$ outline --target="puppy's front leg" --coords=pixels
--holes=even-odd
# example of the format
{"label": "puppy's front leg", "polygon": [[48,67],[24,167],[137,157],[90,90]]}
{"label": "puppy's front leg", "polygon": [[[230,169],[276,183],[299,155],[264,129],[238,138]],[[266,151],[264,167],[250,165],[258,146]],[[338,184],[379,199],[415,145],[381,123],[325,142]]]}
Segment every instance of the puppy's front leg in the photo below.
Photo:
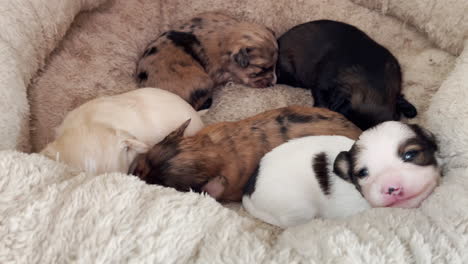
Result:
{"label": "puppy's front leg", "polygon": [[215,199],[219,199],[223,193],[227,184],[227,182],[226,178],[222,176],[218,176],[210,180],[202,187],[202,191],[207,193],[212,197]]}

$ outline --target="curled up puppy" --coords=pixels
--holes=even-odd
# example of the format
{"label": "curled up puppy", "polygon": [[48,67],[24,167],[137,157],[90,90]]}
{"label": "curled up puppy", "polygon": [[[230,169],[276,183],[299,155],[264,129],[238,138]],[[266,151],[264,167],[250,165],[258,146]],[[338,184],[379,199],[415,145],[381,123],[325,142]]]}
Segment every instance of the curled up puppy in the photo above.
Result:
{"label": "curled up puppy", "polygon": [[402,76],[400,66],[397,60],[390,51],[372,39],[362,31],[351,25],[336,21],[326,20],[318,20],[295,26],[278,38],[279,52],[277,67],[278,83],[303,88],[310,89],[314,98],[314,107],[325,107],[342,114],[363,130],[385,121],[394,120],[400,120],[401,115],[411,119],[417,115],[417,109],[405,99],[402,93]]}
{"label": "curled up puppy", "polygon": [[356,142],[341,136],[310,136],[292,140],[277,147],[263,157],[259,166],[258,173],[253,175],[244,189],[243,206],[253,216],[268,223],[284,228],[305,223],[316,217],[327,218],[342,218],[357,213],[372,207],[391,207],[414,208],[419,206],[435,188],[441,176],[440,170],[435,157],[437,146],[431,133],[416,125],[409,125],[394,121],[387,121],[371,129],[364,131]]}
{"label": "curled up puppy", "polygon": [[210,108],[213,89],[230,81],[254,87],[267,87],[276,83],[275,67],[277,58],[277,42],[273,32],[263,25],[241,21],[220,12],[204,12],[164,33],[147,46],[137,64],[137,80],[140,86],[147,87],[158,87],[172,92],[180,96],[198,110]]}
{"label": "curled up puppy", "polygon": [[183,122],[190,118],[191,123],[184,134],[189,136],[193,135],[204,126],[198,114],[189,104],[176,95],[164,90],[153,88],[143,88],[121,94],[97,98],[82,105],[67,114],[61,125],[56,130],[56,139],[47,145],[40,153],[54,160],[60,161],[78,169],[94,174],[99,174],[109,172],[127,172],[130,164],[137,154],[146,152],[151,146],[160,141]]}
{"label": "curled up puppy", "polygon": [[147,153],[138,155],[131,165],[129,173],[137,176],[149,184],[156,184],[177,189],[186,192],[190,190],[207,193],[218,200],[223,201],[240,201],[244,186],[249,178],[254,172],[262,156],[274,148],[290,139],[312,135],[340,135],[355,139],[360,135],[361,131],[354,125],[339,114],[328,109],[293,106],[268,111],[240,121],[217,123],[206,127],[194,136],[184,138],[182,135],[188,122],[170,134],[163,140],[151,148]]}

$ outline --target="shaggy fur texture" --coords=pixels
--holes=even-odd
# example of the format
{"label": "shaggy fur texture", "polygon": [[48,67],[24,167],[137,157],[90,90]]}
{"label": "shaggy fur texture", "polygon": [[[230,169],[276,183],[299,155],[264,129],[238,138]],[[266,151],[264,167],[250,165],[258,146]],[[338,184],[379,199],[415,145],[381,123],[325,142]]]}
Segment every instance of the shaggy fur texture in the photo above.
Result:
{"label": "shaggy fur texture", "polygon": [[[443,182],[418,210],[374,209],[342,221],[317,220],[279,234],[278,230],[248,218],[243,210],[235,212],[224,208],[213,200],[196,194],[182,194],[170,189],[147,185],[135,178],[119,174],[106,174],[97,177],[79,173],[43,157],[10,151],[0,152],[0,262],[31,263],[71,262],[84,263],[102,262],[215,263],[225,262],[252,263],[413,263],[468,263],[468,197],[466,193],[468,186],[468,114],[466,106],[468,95],[468,45],[465,41],[468,31],[465,0],[440,1],[436,0],[352,0],[378,10],[374,12],[345,0],[283,1],[242,0],[238,1],[207,0],[190,2],[179,0],[166,1],[144,0],[133,1],[109,0],[97,10],[79,15],[61,42],[62,38],[79,9],[91,8],[105,1],[67,0],[51,1],[4,0],[1,4],[0,26],[3,31],[0,44],[2,62],[0,74],[0,142],[2,150],[14,148],[29,137],[21,135],[21,124],[29,123],[25,88],[50,51],[56,49],[30,88],[30,104],[35,121],[32,128],[40,128],[34,136],[34,146],[44,145],[46,136],[71,108],[100,94],[114,94],[131,88],[137,55],[152,38],[177,19],[189,17],[198,12],[216,9],[228,10],[236,15],[269,25],[279,34],[298,23],[321,18],[335,19],[356,25],[392,51],[402,64],[404,94],[415,103],[423,118],[416,120],[435,133],[440,140],[441,156],[446,164]],[[223,120],[247,113],[246,108],[274,107],[276,92],[272,90],[262,98],[246,89],[228,90],[233,102],[243,102],[237,106],[223,96],[223,88],[213,102],[228,102],[206,114],[212,120]],[[406,23],[381,14],[381,10],[401,19]],[[292,104],[300,96],[287,99]]]}
{"label": "shaggy fur texture", "polygon": [[97,262],[166,263],[380,263],[466,263],[468,256],[466,249],[468,245],[467,199],[468,179],[468,169],[456,169],[445,175],[447,179],[420,208],[415,210],[393,209],[373,209],[349,218],[338,220],[315,220],[307,224],[281,232],[277,229],[248,217],[244,211],[237,213],[220,205],[213,199],[192,193],[182,194],[172,189],[146,184],[134,177],[116,173],[93,176],[80,173],[36,154],[28,155],[11,151],[1,152],[0,173],[0,187],[2,196],[0,204],[0,263],[93,263]]}

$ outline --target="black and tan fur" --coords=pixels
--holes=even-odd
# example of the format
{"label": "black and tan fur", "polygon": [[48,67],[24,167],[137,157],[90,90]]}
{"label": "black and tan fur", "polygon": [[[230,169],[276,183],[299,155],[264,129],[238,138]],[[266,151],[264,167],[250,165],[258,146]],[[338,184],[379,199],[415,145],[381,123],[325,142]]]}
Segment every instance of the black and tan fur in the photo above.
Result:
{"label": "black and tan fur", "polygon": [[220,12],[207,12],[202,13],[164,33],[154,41],[148,45],[138,63],[136,74],[140,87],[156,87],[168,90],[180,96],[197,109],[208,108],[213,89],[230,81],[254,87],[266,87],[276,83],[275,68],[277,57],[277,43],[272,31],[266,27],[255,23],[243,22]]}
{"label": "black and tan fur", "polygon": [[194,136],[183,138],[183,132],[188,122],[172,133],[161,142],[155,145],[148,153],[141,155],[135,159],[130,169],[129,173],[137,176],[148,183],[172,187],[180,191],[189,191],[189,189],[199,192],[205,191],[218,200],[227,201],[240,201],[244,187],[250,177],[255,171],[261,158],[269,151],[292,138],[314,135],[342,135],[356,140],[362,131],[339,114],[322,108],[292,106],[268,111],[237,122],[227,122],[219,123],[206,127]]}
{"label": "black and tan fur", "polygon": [[318,20],[296,26],[289,30],[278,39],[279,53],[277,68],[278,82],[292,86],[310,89],[314,98],[314,107],[325,107],[341,113],[363,130],[385,121],[392,120],[399,120],[402,115],[409,118],[417,116],[417,109],[403,97],[402,90],[402,74],[398,61],[387,49],[376,42],[359,29],[351,25],[336,21],[324,20]]}

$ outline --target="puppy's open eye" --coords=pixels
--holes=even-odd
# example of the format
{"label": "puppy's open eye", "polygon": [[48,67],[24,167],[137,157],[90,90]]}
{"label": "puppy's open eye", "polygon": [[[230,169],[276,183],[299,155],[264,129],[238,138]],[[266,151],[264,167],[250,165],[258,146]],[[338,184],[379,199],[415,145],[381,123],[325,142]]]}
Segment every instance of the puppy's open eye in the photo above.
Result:
{"label": "puppy's open eye", "polygon": [[420,152],[419,150],[412,150],[405,152],[402,156],[402,160],[405,162],[410,162],[416,158]]}
{"label": "puppy's open eye", "polygon": [[356,177],[360,178],[364,178],[368,176],[368,169],[366,168],[362,168],[361,171],[360,169],[356,175]]}
{"label": "puppy's open eye", "polygon": [[260,74],[258,73],[253,73],[249,74],[250,79],[251,78],[254,78],[258,76]]}

